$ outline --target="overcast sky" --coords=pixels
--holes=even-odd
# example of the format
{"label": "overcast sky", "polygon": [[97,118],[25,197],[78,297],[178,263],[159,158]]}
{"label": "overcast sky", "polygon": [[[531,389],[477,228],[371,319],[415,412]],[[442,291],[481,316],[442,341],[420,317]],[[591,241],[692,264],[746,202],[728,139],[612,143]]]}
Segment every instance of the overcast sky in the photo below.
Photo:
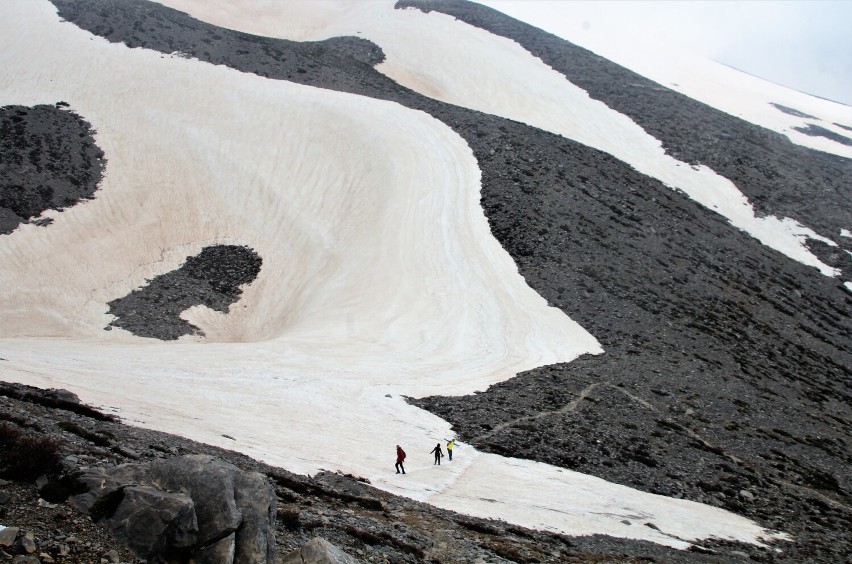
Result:
{"label": "overcast sky", "polygon": [[775,1],[771,0],[650,1],[510,0],[476,0],[538,27],[567,38],[594,34],[622,44],[627,48],[658,42],[696,51],[717,61],[783,85],[852,106],[852,0]]}

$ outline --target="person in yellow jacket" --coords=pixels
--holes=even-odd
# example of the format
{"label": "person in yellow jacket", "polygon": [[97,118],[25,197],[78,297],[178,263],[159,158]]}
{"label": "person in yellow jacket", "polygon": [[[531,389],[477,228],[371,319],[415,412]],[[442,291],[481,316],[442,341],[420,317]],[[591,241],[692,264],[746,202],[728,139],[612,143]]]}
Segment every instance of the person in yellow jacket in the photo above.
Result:
{"label": "person in yellow jacket", "polygon": [[448,455],[448,460],[452,462],[452,457],[455,440],[451,439],[447,444],[446,446]]}

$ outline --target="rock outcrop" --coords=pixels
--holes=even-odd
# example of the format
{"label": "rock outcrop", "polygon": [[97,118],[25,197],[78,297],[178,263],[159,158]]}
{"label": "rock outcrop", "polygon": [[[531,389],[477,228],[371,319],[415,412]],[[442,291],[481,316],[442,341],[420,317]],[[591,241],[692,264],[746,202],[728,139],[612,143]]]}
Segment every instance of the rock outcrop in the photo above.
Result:
{"label": "rock outcrop", "polygon": [[232,464],[207,455],[191,455],[137,464],[125,464],[110,468],[94,468],[81,471],[74,479],[87,490],[71,499],[78,509],[88,512],[92,519],[107,526],[116,537],[126,543],[136,554],[153,562],[192,559],[198,563],[273,562],[275,550],[274,524],[276,498],[267,478],[261,474],[242,471]]}

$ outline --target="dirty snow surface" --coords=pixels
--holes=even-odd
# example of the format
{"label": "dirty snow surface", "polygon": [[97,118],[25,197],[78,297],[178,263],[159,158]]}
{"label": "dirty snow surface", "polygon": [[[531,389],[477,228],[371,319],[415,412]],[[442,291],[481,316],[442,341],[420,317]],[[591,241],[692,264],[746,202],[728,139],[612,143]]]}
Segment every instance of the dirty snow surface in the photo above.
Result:
{"label": "dirty snow surface", "polygon": [[[594,337],[528,287],[509,255],[493,237],[480,204],[480,170],[469,146],[450,127],[427,114],[392,102],[266,78],[189,57],[111,43],[62,20],[47,0],[8,0],[0,5],[0,106],[64,103],[90,123],[108,164],[95,197],[60,212],[44,211],[51,225],[25,224],[0,239],[0,353],[3,379],[71,391],[132,423],[235,450],[299,473],[338,470],[367,478],[377,487],[455,511],[573,535],[603,534],[687,548],[690,541],[711,537],[758,543],[787,536],[715,507],[647,493],[554,466],[484,453],[460,443],[452,461],[434,467],[428,450],[452,437],[449,423],[404,401],[406,397],[470,394],[535,367],[573,360],[584,354],[606,354]],[[689,196],[765,244],[831,277],[838,273],[812,255],[802,241],[815,234],[782,218],[758,217],[734,185],[708,170],[676,161],[634,122],[595,101],[515,44],[442,15],[394,9],[393,2],[288,3],[169,0],[164,3],[222,27],[299,41],[358,34],[382,47],[387,59],[377,69],[400,84],[431,98],[538,126],[608,153]],[[263,259],[258,275],[224,311],[197,304],[180,314],[199,331],[172,341],[140,337],[113,325],[108,304],[174,270],[209,246],[246,246]],[[427,46],[436,35],[455,36],[457,56]],[[393,473],[396,443],[408,452],[405,477]],[[776,97],[778,102],[815,112],[802,101]],[[507,74],[528,71],[530,80],[518,85]]]}

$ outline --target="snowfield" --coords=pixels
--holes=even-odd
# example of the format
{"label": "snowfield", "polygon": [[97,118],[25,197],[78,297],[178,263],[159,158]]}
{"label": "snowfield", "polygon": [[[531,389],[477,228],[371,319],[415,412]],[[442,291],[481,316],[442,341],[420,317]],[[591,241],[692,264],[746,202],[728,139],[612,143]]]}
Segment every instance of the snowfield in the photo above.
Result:
{"label": "snowfield", "polygon": [[[24,224],[11,236],[0,236],[0,353],[3,379],[37,386],[64,388],[132,423],[238,451],[301,474],[334,469],[368,478],[376,487],[459,512],[572,535],[606,534],[687,549],[691,541],[714,537],[758,544],[788,536],[712,506],[650,494],[553,466],[483,453],[461,443],[453,461],[434,467],[428,450],[452,436],[448,422],[406,403],[404,397],[471,393],[535,367],[572,360],[583,354],[605,354],[596,338],[529,288],[510,257],[492,236],[479,202],[480,173],[470,148],[448,127],[428,115],[393,103],[264,78],[194,60],[110,43],[61,20],[47,0],[10,0],[0,5],[0,105],[67,104],[92,124],[109,164],[96,198],[55,214],[49,230]],[[442,15],[393,9],[393,2],[279,3],[170,0],[161,2],[223,27],[299,40],[358,34],[380,45],[388,57],[378,70],[405,86],[441,100],[528,123],[607,152],[717,212],[764,243],[830,276],[836,274],[803,246],[809,229],[781,218],[758,218],[734,185],[705,168],[692,168],[665,155],[660,145],[633,122],[594,100],[515,44]],[[212,244],[247,245],[263,258],[261,273],[226,315],[198,306],[182,315],[206,334],[169,343],[135,337],[122,329],[103,330],[112,320],[105,306]],[[407,450],[406,477],[393,474],[395,444]],[[772,101],[815,112],[824,110],[774,93]]]}
{"label": "snowfield", "polygon": [[[394,10],[391,2],[297,2],[284,5],[274,2],[248,3],[212,8],[199,0],[159,0],[163,4],[184,11],[200,20],[253,34],[303,41],[350,35],[364,37],[381,46],[387,58],[377,69],[401,84],[430,97],[464,107],[530,124],[611,154],[641,172],[683,192],[770,247],[831,277],[840,273],[822,262],[805,246],[809,238],[837,245],[792,219],[757,215],[748,200],[733,183],[705,166],[692,166],[668,156],[660,143],[630,119],[595,100],[517,44],[437,12],[426,14],[414,9]],[[707,60],[689,66],[679,57],[637,50],[643,57],[625,55],[627,62],[655,60],[654,66],[633,69],[664,84],[675,81],[695,88],[676,89],[703,102],[763,126],[786,133],[794,142],[852,158],[852,149],[829,139],[810,137],[789,128],[805,123],[774,108],[768,101],[775,100],[827,117],[825,125],[844,133],[829,120],[852,122],[852,108],[805,95],[752,77]],[[695,92],[720,92],[725,95],[695,96]]]}

